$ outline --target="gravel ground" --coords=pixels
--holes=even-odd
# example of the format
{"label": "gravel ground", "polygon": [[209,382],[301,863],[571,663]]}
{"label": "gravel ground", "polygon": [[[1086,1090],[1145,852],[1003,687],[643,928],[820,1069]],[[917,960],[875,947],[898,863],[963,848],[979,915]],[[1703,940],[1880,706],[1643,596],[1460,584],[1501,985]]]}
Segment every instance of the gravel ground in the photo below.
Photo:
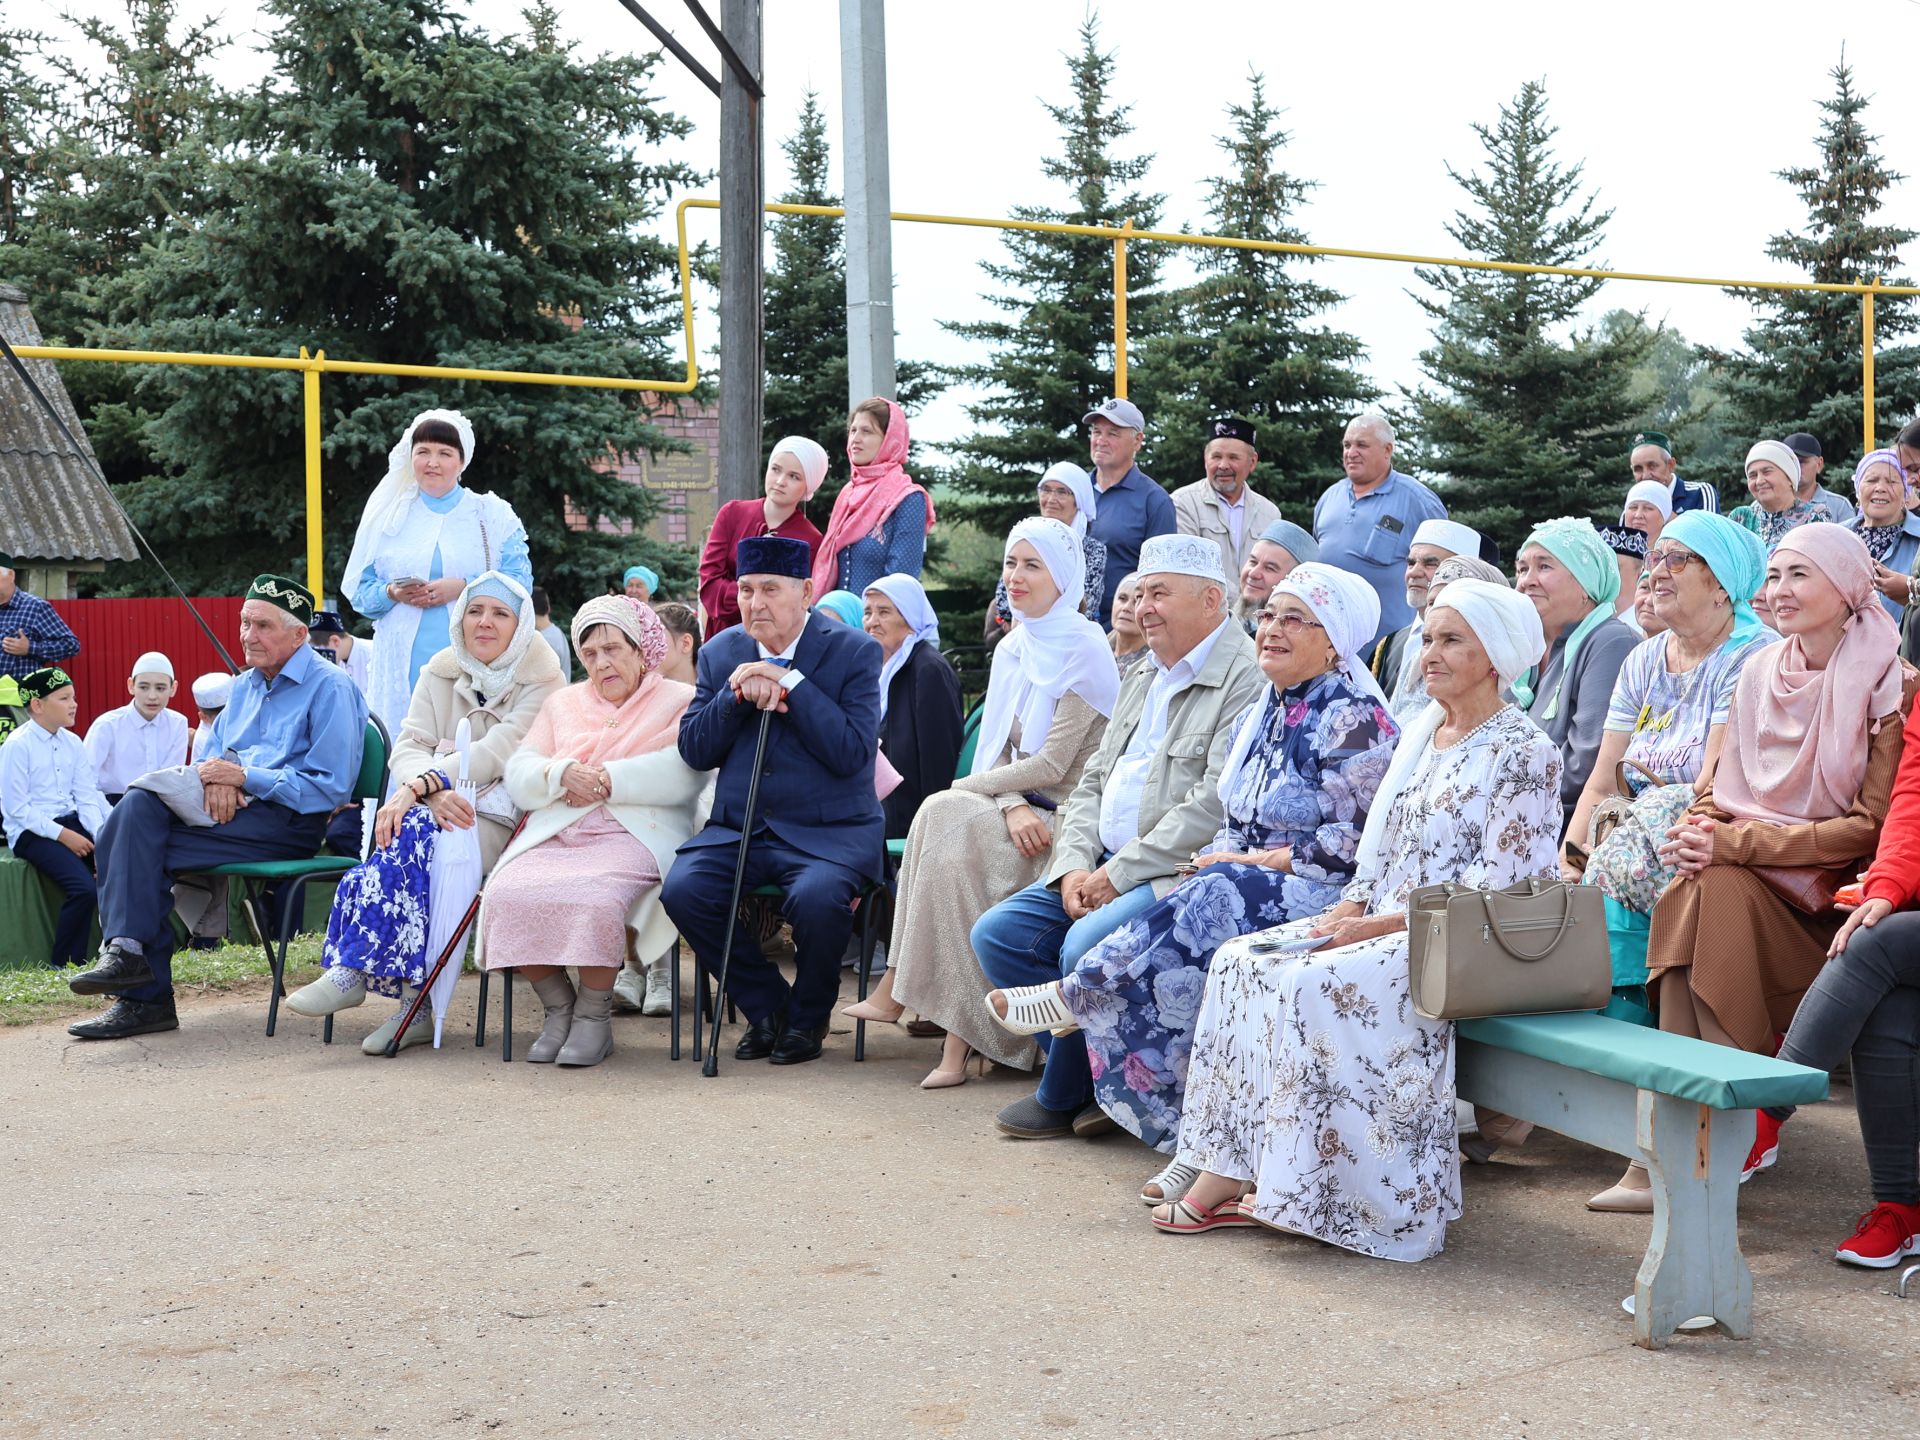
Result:
{"label": "gravel ground", "polygon": [[1579,1201],[1617,1176],[1618,1160],[1548,1135],[1466,1178],[1467,1212],[1440,1258],[1408,1267],[1259,1231],[1173,1238],[1152,1232],[1134,1192],[1157,1163],[1129,1137],[1022,1143],[995,1134],[991,1116],[1028,1083],[1010,1071],[937,1093],[915,1088],[938,1048],[893,1029],[872,1033],[865,1065],[837,1035],[822,1062],[787,1069],[726,1063],[714,1082],[666,1058],[666,1021],[621,1017],[615,1057],[590,1072],[502,1062],[471,1044],[472,982],[465,982],[444,1050],[369,1061],[357,1045],[384,1013],[374,1004],[342,1016],[332,1048],[299,1016],[263,1037],[264,993],[188,1002],[179,1033],[84,1046],[50,1023],[0,1031],[0,1179],[11,1215],[0,1289],[0,1432],[7,1436],[1180,1436],[1914,1435],[1920,1428],[1920,1297],[1893,1299],[1893,1276],[1834,1265],[1830,1250],[1867,1202],[1853,1116],[1845,1104],[1802,1112],[1778,1165],[1743,1192],[1744,1241],[1757,1283],[1755,1338],[1680,1337],[1662,1354],[1635,1349],[1622,1311],[1650,1222],[1585,1212]]}

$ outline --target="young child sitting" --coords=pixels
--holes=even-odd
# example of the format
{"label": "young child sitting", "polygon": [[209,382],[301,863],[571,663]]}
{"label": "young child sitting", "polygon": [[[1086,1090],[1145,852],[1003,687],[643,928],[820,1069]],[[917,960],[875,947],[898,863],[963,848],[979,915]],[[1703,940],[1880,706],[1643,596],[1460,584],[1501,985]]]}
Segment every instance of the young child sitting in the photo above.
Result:
{"label": "young child sitting", "polygon": [[65,897],[58,916],[49,963],[56,968],[85,961],[98,899],[92,866],[93,838],[107,818],[109,807],[95,780],[93,765],[82,741],[69,731],[78,711],[73,683],[62,669],[48,666],[29,673],[17,683],[29,710],[29,722],[15,730],[0,747],[0,815],[4,816],[6,838],[14,854],[53,880]]}
{"label": "young child sitting", "polygon": [[155,770],[185,763],[188,755],[188,726],[184,716],[168,707],[178,687],[172,664],[163,653],[147,652],[136,660],[127,683],[132,703],[101,714],[88,729],[85,746],[94,763],[97,783],[111,804],[117,804],[133,781]]}

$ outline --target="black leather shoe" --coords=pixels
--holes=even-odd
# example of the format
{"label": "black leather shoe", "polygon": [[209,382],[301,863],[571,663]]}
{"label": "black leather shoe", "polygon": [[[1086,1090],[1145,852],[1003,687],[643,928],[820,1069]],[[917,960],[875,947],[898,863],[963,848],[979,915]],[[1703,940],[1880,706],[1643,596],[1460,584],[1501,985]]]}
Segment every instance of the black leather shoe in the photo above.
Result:
{"label": "black leather shoe", "polygon": [[114,943],[108,943],[103,948],[94,966],[71,977],[68,982],[71,992],[82,995],[115,994],[150,983],[154,978],[152,970],[144,955],[131,952]]}
{"label": "black leather shoe", "polygon": [[784,1028],[784,1013],[776,1013],[761,1021],[752,1023],[740,1041],[734,1053],[734,1059],[742,1061],[764,1060],[773,1055]]}
{"label": "black leather shoe", "polygon": [[69,1027],[68,1033],[83,1040],[109,1040],[178,1029],[178,1021],[173,1001],[141,1002],[120,998],[103,1014],[90,1020],[75,1023]]}
{"label": "black leather shoe", "polygon": [[783,1030],[772,1051],[771,1063],[775,1065],[789,1065],[803,1063],[819,1058],[823,1050],[823,1041],[829,1030],[827,1021],[816,1026],[799,1028],[789,1026]]}

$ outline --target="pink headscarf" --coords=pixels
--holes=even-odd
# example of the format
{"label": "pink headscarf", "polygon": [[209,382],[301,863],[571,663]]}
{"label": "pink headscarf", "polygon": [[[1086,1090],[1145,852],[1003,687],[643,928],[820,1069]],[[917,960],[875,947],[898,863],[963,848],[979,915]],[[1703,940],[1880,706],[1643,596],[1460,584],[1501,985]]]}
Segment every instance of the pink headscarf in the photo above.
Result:
{"label": "pink headscarf", "polygon": [[1839,644],[1822,670],[1809,667],[1799,636],[1759,650],[1741,672],[1729,721],[1726,748],[1713,782],[1714,801],[1737,819],[1797,824],[1839,817],[1852,807],[1863,783],[1869,750],[1867,738],[1881,719],[1899,710],[1904,689],[1898,630],[1873,589],[1873,562],[1861,538],[1839,524],[1797,526],[1776,545],[1774,556],[1793,551],[1810,562],[1837,588],[1852,610]]}
{"label": "pink headscarf", "polygon": [[903,466],[909,447],[908,420],[898,403],[888,400],[889,420],[878,454],[870,465],[853,464],[849,481],[836,498],[829,526],[814,556],[813,571],[814,594],[821,595],[837,587],[839,551],[873,533],[909,493],[918,492],[925,498],[927,531],[934,527],[934,506],[931,496],[908,476]]}

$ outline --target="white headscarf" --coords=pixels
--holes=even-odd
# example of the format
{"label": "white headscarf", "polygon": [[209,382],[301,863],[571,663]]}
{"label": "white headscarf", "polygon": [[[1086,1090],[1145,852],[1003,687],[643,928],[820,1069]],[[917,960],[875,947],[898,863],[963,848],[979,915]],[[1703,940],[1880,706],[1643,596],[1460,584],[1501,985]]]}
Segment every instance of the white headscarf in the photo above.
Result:
{"label": "white headscarf", "polygon": [[1660,513],[1665,521],[1673,518],[1672,495],[1670,487],[1659,482],[1649,480],[1637,482],[1630,487],[1623,503],[1621,523],[1626,524],[1626,507],[1638,502],[1644,502],[1653,505]]}
{"label": "white headscarf", "polygon": [[769,466],[773,458],[783,453],[791,455],[801,465],[805,479],[805,497],[811,500],[826,477],[829,463],[827,453],[818,443],[807,437],[789,436],[779,441],[769,453]]}
{"label": "white headscarf", "polygon": [[1096,500],[1092,479],[1085,470],[1073,463],[1063,461],[1050,466],[1036,486],[1052,482],[1067,486],[1074,494],[1078,512],[1069,526],[1077,539],[1085,536],[1089,522],[1095,516]]}
{"label": "white headscarf", "polygon": [[[1541,659],[1547,649],[1543,627],[1531,601],[1508,587],[1473,578],[1449,581],[1442,595],[1430,601],[1426,623],[1432,625],[1439,610],[1450,609],[1459,614],[1481,642],[1504,688]],[[1356,856],[1355,879],[1373,880],[1377,877],[1389,818],[1399,796],[1408,786],[1431,751],[1433,738],[1445,716],[1441,704],[1431,701],[1400,736],[1392,762],[1371,806]]]}
{"label": "white headscarf", "polygon": [[424,422],[437,419],[452,426],[460,437],[462,453],[461,473],[473,463],[475,439],[470,422],[458,411],[430,409],[416,416],[389,452],[387,472],[365,505],[343,580],[344,592],[350,595],[356,590],[384,538],[398,533],[420,488],[410,463],[414,431]]}
{"label": "white headscarf", "polygon": [[[490,700],[504,692],[512,683],[515,670],[535,637],[536,623],[530,593],[503,572],[490,570],[468,581],[454,607],[450,627],[450,646],[456,662],[473,681],[480,694]],[[463,617],[476,594],[491,595],[516,609],[517,626],[507,646],[492,664],[483,664],[467,649],[463,633]]]}
{"label": "white headscarf", "polygon": [[884,720],[887,709],[889,687],[895,675],[903,668],[917,644],[924,640],[937,650],[939,642],[937,617],[919,580],[904,573],[895,573],[881,577],[868,586],[865,593],[880,592],[891,601],[911,630],[893,655],[886,659],[879,676],[880,714]]}
{"label": "white headscarf", "polygon": [[[1369,696],[1385,711],[1388,701],[1376,678],[1359,658],[1362,648],[1371,643],[1379,624],[1380,606],[1378,595],[1367,583],[1351,573],[1326,564],[1310,562],[1300,564],[1273,587],[1271,595],[1288,594],[1304,603],[1323,627],[1337,658],[1336,668],[1352,687]],[[1251,706],[1239,725],[1219,781],[1218,794],[1224,803],[1237,785],[1240,772],[1278,692],[1274,691],[1265,702]]]}
{"label": "white headscarf", "polygon": [[1084,559],[1077,539],[1066,525],[1050,518],[1032,517],[1017,523],[1007,536],[1006,553],[1023,540],[1034,547],[1061,594],[1043,617],[1020,615],[1011,633],[995,648],[972,769],[974,775],[995,767],[1018,717],[1025,753],[1036,753],[1044,743],[1059,698],[1073,692],[1104,717],[1111,718],[1120,683],[1113,652],[1100,626],[1078,613],[1084,590]]}

